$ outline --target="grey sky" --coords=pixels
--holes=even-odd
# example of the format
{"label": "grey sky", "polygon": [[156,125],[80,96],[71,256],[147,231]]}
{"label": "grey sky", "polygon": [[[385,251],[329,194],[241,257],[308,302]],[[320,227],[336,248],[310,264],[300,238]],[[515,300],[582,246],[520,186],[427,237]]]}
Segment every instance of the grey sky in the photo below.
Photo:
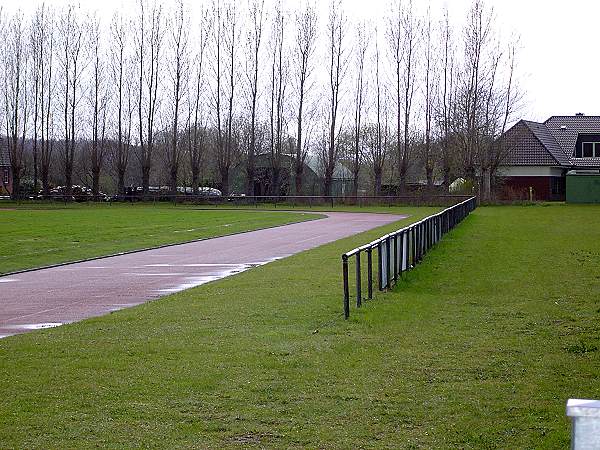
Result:
{"label": "grey sky", "polygon": [[[593,57],[599,41],[596,30],[597,17],[600,10],[600,3],[596,0],[574,0],[567,2],[556,0],[488,0],[487,4],[494,8],[501,31],[506,38],[515,33],[521,37],[521,48],[518,68],[520,84],[526,94],[522,117],[534,120],[544,120],[551,115],[571,114],[582,112],[589,115],[600,114],[598,103],[599,94],[596,88],[597,72]],[[344,0],[345,8],[351,16],[375,19],[382,16],[388,8],[389,0]],[[116,9],[133,8],[136,2],[132,0],[79,0],[80,5],[87,10],[98,10],[100,16],[110,17]],[[431,0],[432,11],[441,10],[447,3],[454,23],[459,24],[468,10],[471,0]],[[40,3],[36,0],[23,0],[5,5],[10,9],[20,7],[29,12]],[[321,0],[317,3],[323,8],[322,18],[326,17],[328,1]],[[46,4],[59,5],[65,4],[65,0],[46,0]],[[418,7],[426,9],[428,2],[421,0],[414,0]],[[300,0],[287,0],[287,5],[293,8]],[[167,6],[170,1],[166,0],[162,3]]]}
{"label": "grey sky", "polygon": [[[600,40],[596,30],[596,25],[600,4],[597,0],[573,0],[569,2],[554,0],[488,0],[487,4],[493,7],[505,38],[515,33],[520,36],[521,46],[518,71],[521,86],[526,92],[525,107],[521,115],[525,118],[542,121],[553,115],[567,115],[582,112],[589,115],[600,115],[599,92],[596,88],[598,77],[594,57]],[[346,0],[346,5],[356,14],[380,14],[386,10],[389,0]],[[471,0],[431,0],[432,10],[443,8],[447,4],[453,21],[459,24],[471,4]],[[414,4],[427,5],[426,1],[416,0]]]}

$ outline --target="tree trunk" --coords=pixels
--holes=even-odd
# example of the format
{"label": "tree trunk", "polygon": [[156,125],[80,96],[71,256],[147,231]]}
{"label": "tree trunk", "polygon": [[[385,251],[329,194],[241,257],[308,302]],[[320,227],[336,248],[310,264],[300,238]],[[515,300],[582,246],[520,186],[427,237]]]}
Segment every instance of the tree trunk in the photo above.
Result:
{"label": "tree trunk", "polygon": [[399,173],[399,192],[397,193],[401,194],[405,192],[406,190],[406,186],[407,182],[406,178],[408,169],[407,164],[407,162],[403,157],[400,162]]}
{"label": "tree trunk", "polygon": [[12,183],[13,181],[12,188],[11,199],[14,200],[19,200],[20,196],[20,186],[21,182],[20,169],[21,168],[12,166],[11,168],[12,170]]}
{"label": "tree trunk", "polygon": [[426,166],[426,171],[427,185],[429,188],[433,187],[433,168],[429,162]]}
{"label": "tree trunk", "polygon": [[193,193],[194,195],[198,195],[199,191],[199,168],[197,167],[193,167],[192,170],[192,187]]}
{"label": "tree trunk", "polygon": [[119,168],[118,171],[118,194],[121,195],[125,195],[125,169],[123,168]]}
{"label": "tree trunk", "polygon": [[176,164],[172,164],[170,168],[170,188],[172,195],[177,195],[177,185],[178,167]]}
{"label": "tree trunk", "polygon": [[69,157],[67,157],[68,159],[66,163],[65,164],[65,189],[64,193],[67,197],[72,195],[72,176],[73,166],[71,162],[69,161]]}
{"label": "tree trunk", "polygon": [[354,168],[352,190],[352,196],[357,197],[358,195],[358,185],[359,167],[357,164]]}
{"label": "tree trunk", "polygon": [[142,186],[143,194],[145,195],[149,193],[149,186],[150,172],[150,168],[151,168],[149,164],[144,163],[142,166]]}
{"label": "tree trunk", "polygon": [[296,160],[295,163],[295,195],[302,195],[303,181],[303,171],[304,169],[303,164],[300,160]]}
{"label": "tree trunk", "polygon": [[325,173],[324,182],[324,190],[323,195],[327,197],[331,196],[332,194],[332,189],[333,171],[328,168]]}
{"label": "tree trunk", "polygon": [[374,176],[375,186],[375,196],[381,196],[382,180],[382,171],[380,170],[376,170]]}
{"label": "tree trunk", "polygon": [[482,191],[482,200],[488,203],[491,199],[491,172],[489,168],[485,168],[483,169],[482,170],[482,184],[483,182]]}
{"label": "tree trunk", "polygon": [[221,167],[220,172],[221,180],[221,187],[222,195],[226,198],[229,194],[229,168],[227,167]]}
{"label": "tree trunk", "polygon": [[248,196],[254,196],[255,194],[254,188],[255,174],[254,148],[255,144],[256,143],[252,143],[251,148],[248,154],[246,171],[247,179],[247,185],[246,192]]}
{"label": "tree trunk", "polygon": [[[33,186],[34,194],[37,194],[38,180],[38,160],[37,137],[37,129],[36,129],[33,146],[33,165],[34,173]],[[37,117],[35,123],[37,124]],[[36,115],[37,113],[37,108],[36,110]]]}
{"label": "tree trunk", "polygon": [[280,194],[280,175],[281,169],[278,167],[274,167],[272,170],[272,185],[271,187],[272,191],[272,195],[278,197]]}
{"label": "tree trunk", "polygon": [[42,165],[40,172],[41,179],[42,183],[43,195],[45,198],[49,197],[50,193],[49,176],[49,168],[44,165]]}
{"label": "tree trunk", "polygon": [[94,197],[95,201],[99,195],[100,173],[100,166],[98,165],[94,165],[92,169],[92,193]]}

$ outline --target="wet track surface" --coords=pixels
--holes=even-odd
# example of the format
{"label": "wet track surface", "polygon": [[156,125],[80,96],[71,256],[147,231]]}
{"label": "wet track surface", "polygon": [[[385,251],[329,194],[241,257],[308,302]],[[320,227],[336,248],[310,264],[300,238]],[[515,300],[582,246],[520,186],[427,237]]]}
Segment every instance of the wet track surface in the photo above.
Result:
{"label": "wet track surface", "polygon": [[361,232],[399,220],[406,216],[382,214],[332,212],[322,219],[151,250],[0,277],[0,337],[51,327],[109,313],[215,280]]}

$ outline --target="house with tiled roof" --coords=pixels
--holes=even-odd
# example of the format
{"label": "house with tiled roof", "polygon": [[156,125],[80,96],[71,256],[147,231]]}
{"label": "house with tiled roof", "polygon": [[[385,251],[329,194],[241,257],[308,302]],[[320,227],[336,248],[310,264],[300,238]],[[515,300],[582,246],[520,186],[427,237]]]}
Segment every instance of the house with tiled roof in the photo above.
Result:
{"label": "house with tiled roof", "polygon": [[503,181],[502,196],[506,198],[528,198],[531,191],[535,200],[563,201],[566,195],[566,174],[577,170],[596,171],[600,174],[600,116],[588,116],[579,114],[572,116],[552,116],[543,123],[521,120],[505,133],[504,141],[506,156],[498,173]]}
{"label": "house with tiled roof", "polygon": [[12,194],[12,180],[10,160],[9,156],[8,151],[5,147],[0,145],[0,196],[6,196]]}

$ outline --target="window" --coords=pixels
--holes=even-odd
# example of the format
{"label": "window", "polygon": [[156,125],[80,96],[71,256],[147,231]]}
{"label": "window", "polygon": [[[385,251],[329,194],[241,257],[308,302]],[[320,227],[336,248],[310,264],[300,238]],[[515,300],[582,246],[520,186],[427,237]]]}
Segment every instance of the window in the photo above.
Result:
{"label": "window", "polygon": [[582,142],[581,147],[577,149],[575,157],[579,158],[587,158],[596,157],[600,158],[600,142]]}
{"label": "window", "polygon": [[564,179],[559,177],[552,177],[551,180],[551,194],[554,196],[559,196],[564,193]]}
{"label": "window", "polygon": [[3,168],[3,184],[8,185],[9,181],[9,171],[6,167],[4,170]]}

